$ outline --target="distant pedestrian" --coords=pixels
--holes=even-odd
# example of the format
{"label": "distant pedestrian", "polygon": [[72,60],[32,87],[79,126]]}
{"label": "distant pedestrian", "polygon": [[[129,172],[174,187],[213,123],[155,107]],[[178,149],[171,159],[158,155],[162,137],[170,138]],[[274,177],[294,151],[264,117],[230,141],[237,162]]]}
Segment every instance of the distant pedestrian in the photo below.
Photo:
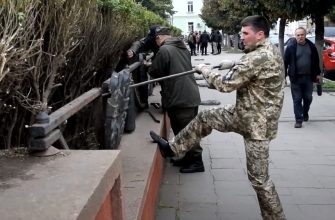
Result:
{"label": "distant pedestrian", "polygon": [[199,51],[200,49],[200,41],[201,31],[197,32],[195,32],[196,46],[197,53],[201,52]]}
{"label": "distant pedestrian", "polygon": [[196,41],[195,36],[193,32],[192,30],[188,36],[188,44],[190,48],[191,56],[195,55],[194,56],[198,55],[196,53]]}
{"label": "distant pedestrian", "polygon": [[217,31],[216,32],[213,28],[210,36],[210,40],[212,48],[212,53],[213,55],[217,55],[218,53],[217,46],[218,42],[218,38]]}
{"label": "distant pedestrian", "polygon": [[295,39],[291,40],[285,51],[284,59],[285,67],[285,78],[288,74],[291,84],[291,91],[293,100],[295,119],[295,128],[301,128],[303,121],[309,121],[309,112],[310,106],[312,102],[313,96],[312,97],[313,89],[313,82],[318,82],[320,79],[320,75],[319,58],[317,50],[314,44],[310,40],[306,39],[306,29],[300,27],[295,30]]}
{"label": "distant pedestrian", "polygon": [[208,33],[207,34],[206,30],[204,30],[200,37],[200,43],[201,55],[207,55],[207,50],[209,40],[210,42],[210,37]]}
{"label": "distant pedestrian", "polygon": [[218,54],[221,54],[222,42],[223,38],[222,40],[222,35],[219,30],[218,32],[217,30],[217,46]]}

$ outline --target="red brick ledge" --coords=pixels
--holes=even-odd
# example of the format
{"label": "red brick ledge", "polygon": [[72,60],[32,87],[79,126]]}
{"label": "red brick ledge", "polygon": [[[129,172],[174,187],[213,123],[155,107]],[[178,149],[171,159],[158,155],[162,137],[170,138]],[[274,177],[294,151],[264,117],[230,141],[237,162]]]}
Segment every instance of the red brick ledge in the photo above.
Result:
{"label": "red brick ledge", "polygon": [[[169,121],[167,117],[163,117],[160,109],[158,110],[153,107],[149,109],[154,116],[161,121],[160,124],[154,122],[148,113],[143,112],[138,115],[136,119],[136,128],[134,132],[130,134],[124,134],[122,138],[120,146],[122,162],[122,189],[125,207],[125,220],[155,220],[155,212],[158,200],[158,196],[163,170],[163,160],[155,143],[153,143],[149,135],[150,129],[160,133],[163,137],[168,137],[168,133],[170,129]],[[159,102],[160,95],[150,97],[149,102]]]}

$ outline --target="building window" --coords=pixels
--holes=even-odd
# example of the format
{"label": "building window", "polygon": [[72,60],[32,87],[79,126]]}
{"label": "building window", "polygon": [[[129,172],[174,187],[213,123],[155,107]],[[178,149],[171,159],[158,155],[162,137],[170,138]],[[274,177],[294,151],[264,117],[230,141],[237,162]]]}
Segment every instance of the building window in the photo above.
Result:
{"label": "building window", "polygon": [[193,32],[194,30],[194,26],[193,22],[188,22],[188,30],[189,32]]}
{"label": "building window", "polygon": [[193,13],[193,1],[188,1],[188,13]]}

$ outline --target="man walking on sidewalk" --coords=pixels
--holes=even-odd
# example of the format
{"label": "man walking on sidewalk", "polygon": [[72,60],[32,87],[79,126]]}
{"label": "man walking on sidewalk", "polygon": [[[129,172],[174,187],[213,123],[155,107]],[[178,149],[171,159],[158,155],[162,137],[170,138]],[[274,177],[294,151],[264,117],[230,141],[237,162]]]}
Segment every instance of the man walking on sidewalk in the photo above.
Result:
{"label": "man walking on sidewalk", "polygon": [[221,63],[221,68],[232,69],[225,75],[214,72],[208,66],[201,64],[196,67],[197,71],[203,74],[207,81],[213,85],[216,89],[222,92],[230,92],[236,90],[236,101],[235,105],[205,110],[201,112],[182,130],[169,142],[163,139],[153,132],[150,132],[151,137],[158,143],[161,154],[165,157],[175,156],[180,157],[200,142],[201,138],[205,137],[210,134],[213,129],[223,132],[235,132],[241,134],[244,138],[247,165],[248,177],[257,195],[263,220],[286,220],[279,197],[271,180],[269,174],[269,142],[276,137],[278,126],[278,121],[282,108],[284,95],[283,91],[284,87],[284,64],[280,53],[277,47],[272,44],[268,38],[269,34],[269,25],[267,21],[264,17],[256,15],[247,17],[241,23],[242,41],[245,46],[245,54],[238,63],[231,61],[225,61]]}
{"label": "man walking on sidewalk", "polygon": [[303,121],[309,121],[309,109],[313,99],[312,95],[313,91],[313,82],[318,82],[320,79],[320,75],[319,58],[317,50],[314,44],[310,40],[306,39],[306,29],[300,27],[295,30],[295,39],[291,40],[286,49],[284,57],[285,69],[285,76],[289,76],[291,84],[291,90],[293,101],[295,118],[296,122],[294,126],[296,128],[301,128]]}

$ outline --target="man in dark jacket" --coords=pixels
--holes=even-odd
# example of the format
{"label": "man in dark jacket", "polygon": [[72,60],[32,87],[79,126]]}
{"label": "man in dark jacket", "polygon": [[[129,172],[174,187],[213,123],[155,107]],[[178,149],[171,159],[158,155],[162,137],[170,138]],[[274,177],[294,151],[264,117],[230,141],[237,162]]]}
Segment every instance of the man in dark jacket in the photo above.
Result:
{"label": "man in dark jacket", "polygon": [[[162,91],[161,92],[163,109],[167,111],[173,132],[176,135],[197,115],[200,102],[200,93],[194,76],[193,74],[169,79],[161,82]],[[170,35],[170,30],[165,27],[157,27],[155,40],[158,46],[160,47],[152,63],[149,73],[153,78],[158,78],[186,71],[192,70],[191,59],[189,52],[183,41]],[[173,161],[174,165],[181,166],[180,172],[183,173],[204,172],[204,167],[202,159],[202,149],[199,144],[193,150],[187,153],[183,159]]]}
{"label": "man in dark jacket", "polygon": [[291,90],[293,101],[295,118],[296,122],[294,126],[296,128],[301,128],[303,121],[309,121],[309,112],[310,106],[312,102],[313,82],[318,82],[320,77],[319,56],[316,48],[314,44],[306,38],[306,29],[300,27],[295,30],[295,39],[292,39],[286,49],[284,57],[285,69],[285,76],[289,76],[291,84]]}
{"label": "man in dark jacket", "polygon": [[217,47],[218,41],[218,35],[216,30],[212,29],[212,31],[210,37],[211,44],[212,48],[212,53],[213,55],[217,55],[218,53]]}
{"label": "man in dark jacket", "polygon": [[223,37],[221,33],[219,32],[221,31],[217,31],[218,40],[217,45],[218,54],[221,54],[222,46],[222,42],[223,38],[222,40]]}
{"label": "man in dark jacket", "polygon": [[200,36],[200,44],[201,54],[203,55],[207,55],[207,50],[209,40],[210,42],[210,37],[208,33],[207,33],[205,29],[202,34]]}
{"label": "man in dark jacket", "polygon": [[[155,42],[155,32],[156,28],[160,25],[152,25],[149,30],[147,36],[137,41],[133,42],[131,46],[127,51],[127,61],[129,65],[135,62],[140,60],[140,54],[148,51],[152,51],[155,57],[155,55],[158,51],[159,48]],[[140,104],[136,106],[140,108],[138,109],[147,108],[149,107],[148,98],[150,93],[149,90],[150,90],[149,85],[145,85],[137,88],[137,90],[139,93],[139,99],[137,103],[141,103]],[[148,75],[146,71],[142,68],[139,68],[135,70],[134,69],[133,76],[136,76],[136,81],[135,83],[143,82],[148,80]]]}

